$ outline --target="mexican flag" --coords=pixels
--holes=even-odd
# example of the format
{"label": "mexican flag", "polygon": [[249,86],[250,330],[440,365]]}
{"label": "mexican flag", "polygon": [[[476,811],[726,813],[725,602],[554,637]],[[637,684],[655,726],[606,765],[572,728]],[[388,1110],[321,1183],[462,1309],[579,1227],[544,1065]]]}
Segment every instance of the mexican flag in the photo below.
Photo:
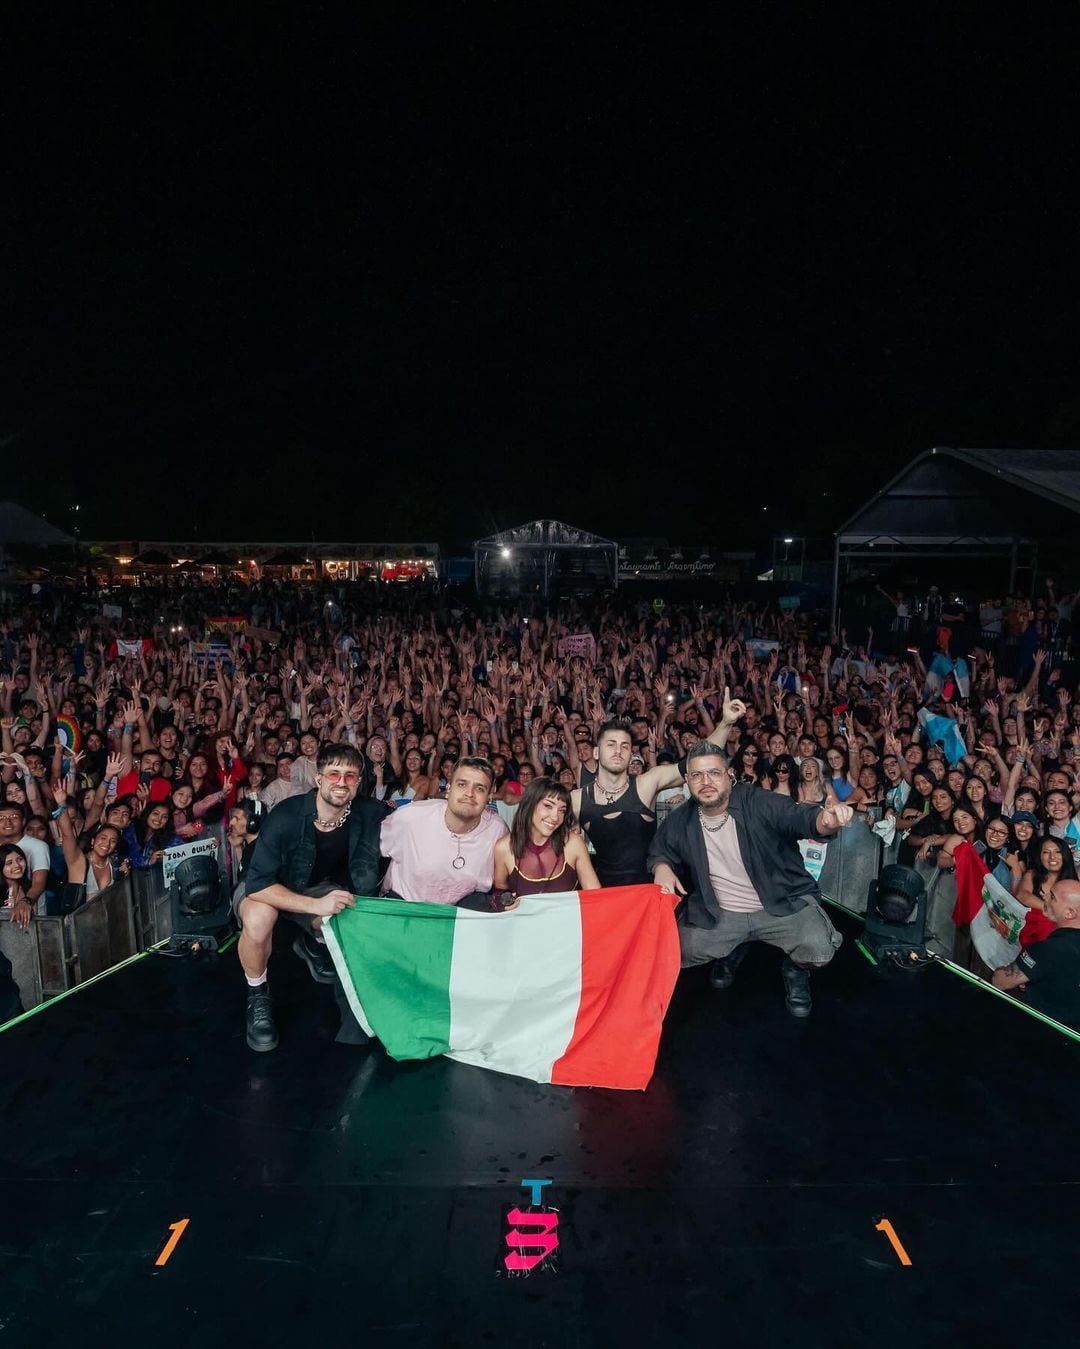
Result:
{"label": "mexican flag", "polygon": [[469,1064],[553,1084],[645,1089],[652,1076],[665,1013],[680,969],[680,945],[674,914],[675,898],[650,885],[524,897],[515,910],[492,914],[423,903],[362,898],[322,927],[351,1008],[362,1026],[398,1060],[444,1055]]}

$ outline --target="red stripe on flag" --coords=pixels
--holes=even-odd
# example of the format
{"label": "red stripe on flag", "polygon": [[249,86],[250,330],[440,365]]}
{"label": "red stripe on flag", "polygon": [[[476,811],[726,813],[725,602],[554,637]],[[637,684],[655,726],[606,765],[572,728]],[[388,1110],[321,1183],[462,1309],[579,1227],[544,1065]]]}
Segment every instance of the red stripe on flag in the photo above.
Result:
{"label": "red stripe on flag", "polygon": [[988,870],[970,842],[963,842],[955,848],[954,854],[957,897],[952,916],[955,926],[969,926],[973,918],[983,907],[982,889],[983,879]]}
{"label": "red stripe on flag", "polygon": [[553,1065],[551,1082],[563,1085],[599,1085],[624,1089],[645,1089],[653,1074],[664,1017],[680,970],[680,944],[674,913],[677,897],[665,894],[654,884],[580,892],[582,932],[581,996],[574,1031],[565,1053]]}

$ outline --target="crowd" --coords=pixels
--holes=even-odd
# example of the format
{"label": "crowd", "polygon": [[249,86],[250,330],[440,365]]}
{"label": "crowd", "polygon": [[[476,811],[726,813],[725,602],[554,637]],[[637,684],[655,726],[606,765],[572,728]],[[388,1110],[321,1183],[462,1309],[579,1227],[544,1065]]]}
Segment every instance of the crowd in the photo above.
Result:
{"label": "crowd", "polygon": [[[1022,959],[991,977],[1064,1021],[1079,1025],[1080,704],[1066,618],[1073,602],[1049,585],[1028,612],[1014,601],[984,603],[1002,639],[944,601],[925,618],[916,644],[902,596],[887,596],[897,612],[885,631],[829,632],[819,614],[727,600],[703,607],[604,598],[473,611],[431,593],[259,586],[244,594],[132,592],[110,618],[90,596],[58,591],[6,606],[0,626],[0,851],[8,919],[24,928],[74,885],[91,897],[126,869],[153,867],[167,847],[222,824],[233,881],[259,873],[247,895],[272,887],[270,825],[309,807],[321,877],[353,879],[414,899],[403,876],[422,877],[425,831],[436,814],[457,844],[447,902],[503,904],[533,891],[630,883],[669,866],[652,852],[655,830],[692,798],[709,814],[687,771],[708,744],[722,747],[733,782],[826,811],[843,807],[900,849],[900,860],[954,868],[969,848],[1027,909]],[[382,833],[360,876],[320,838],[343,835],[331,786]],[[298,940],[314,974],[321,963],[316,922]],[[322,895],[310,900],[316,921],[344,902]],[[205,619],[225,609],[224,632],[205,633]],[[471,823],[479,799],[485,830],[482,849]]]}

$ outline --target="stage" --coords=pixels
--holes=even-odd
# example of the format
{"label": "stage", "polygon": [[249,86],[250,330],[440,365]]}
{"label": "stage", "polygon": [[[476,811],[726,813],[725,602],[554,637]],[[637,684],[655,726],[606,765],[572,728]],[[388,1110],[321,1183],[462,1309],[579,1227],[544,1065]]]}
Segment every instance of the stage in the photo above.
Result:
{"label": "stage", "polygon": [[[800,1023],[784,1011],[777,953],[755,947],[729,992],[712,993],[703,968],[683,973],[667,1020],[656,1076],[645,1094],[542,1086],[442,1060],[396,1065],[381,1052],[336,1046],[333,998],[280,941],[270,968],[282,1040],[277,1052],[256,1056],[243,1041],[243,983],[234,949],[212,964],[149,955],[0,1033],[0,1341],[17,1346],[295,1344],[572,1346],[1068,1344],[1080,1319],[1080,1290],[1070,1268],[1080,1177],[1077,1116],[1080,1046],[938,966],[913,975],[881,974],[853,946],[858,925],[841,920],[848,939],[831,968],[814,979],[814,1016]],[[532,1273],[506,1272],[508,1210],[531,1207],[522,1179],[550,1179],[541,1201],[559,1212],[543,1221],[559,1245]]]}

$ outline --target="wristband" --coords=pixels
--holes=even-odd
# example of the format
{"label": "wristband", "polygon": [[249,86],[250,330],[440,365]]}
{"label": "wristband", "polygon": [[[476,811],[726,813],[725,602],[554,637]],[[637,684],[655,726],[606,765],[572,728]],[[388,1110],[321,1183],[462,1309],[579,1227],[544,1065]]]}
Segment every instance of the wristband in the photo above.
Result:
{"label": "wristband", "polygon": [[62,805],[52,812],[51,819],[56,820],[64,813],[65,805]]}

